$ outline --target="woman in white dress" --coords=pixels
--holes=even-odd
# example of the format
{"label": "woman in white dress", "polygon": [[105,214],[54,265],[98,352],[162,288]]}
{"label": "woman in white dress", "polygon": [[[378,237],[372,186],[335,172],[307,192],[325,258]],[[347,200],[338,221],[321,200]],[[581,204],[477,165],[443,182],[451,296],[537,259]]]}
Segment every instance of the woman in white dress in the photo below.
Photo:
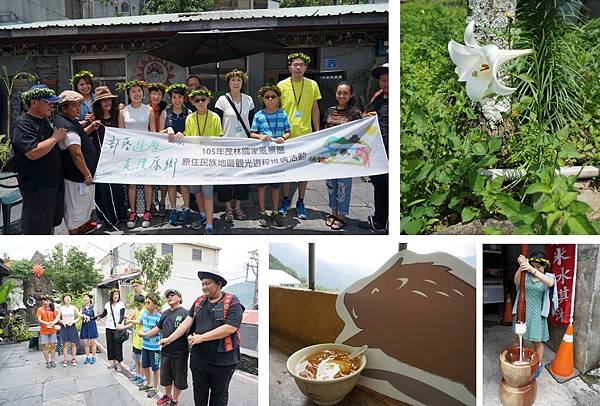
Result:
{"label": "woman in white dress", "polygon": [[[118,83],[119,90],[126,89],[129,100],[129,104],[122,109],[119,113],[119,128],[123,128],[144,131],[156,132],[153,109],[148,105],[142,103],[144,95],[145,82],[137,80],[133,80],[125,83]],[[127,228],[134,228],[137,220],[136,199],[136,191],[137,185],[131,183],[128,187],[128,196],[130,213],[127,223]],[[150,226],[151,217],[152,193],[152,185],[144,185],[144,212],[142,216],[142,227],[146,228]]]}
{"label": "woman in white dress", "polygon": [[[255,111],[255,107],[252,97],[242,92],[243,84],[247,83],[248,77],[243,71],[235,69],[225,75],[225,79],[229,87],[230,91],[224,95],[220,96],[215,105],[215,112],[220,116],[222,121],[223,137],[236,137],[243,138],[250,137],[249,129],[253,119]],[[234,216],[239,220],[246,220],[246,215],[241,206],[241,201],[249,198],[249,185],[224,185],[217,188],[219,201],[225,202],[225,215],[224,220],[227,222],[233,222]]]}

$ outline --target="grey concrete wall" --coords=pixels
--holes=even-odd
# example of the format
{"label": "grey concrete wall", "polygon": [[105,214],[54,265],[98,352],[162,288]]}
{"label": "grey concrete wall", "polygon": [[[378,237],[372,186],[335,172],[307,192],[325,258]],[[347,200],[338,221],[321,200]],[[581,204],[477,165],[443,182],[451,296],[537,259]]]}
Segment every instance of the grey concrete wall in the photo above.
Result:
{"label": "grey concrete wall", "polygon": [[66,19],[65,0],[46,0],[37,2],[24,1],[0,0],[0,13],[14,13],[18,22],[28,23],[29,22],[61,20]]}
{"label": "grey concrete wall", "polygon": [[574,317],[574,364],[582,372],[587,372],[600,364],[600,246],[583,244],[578,246],[577,260],[576,285]]}

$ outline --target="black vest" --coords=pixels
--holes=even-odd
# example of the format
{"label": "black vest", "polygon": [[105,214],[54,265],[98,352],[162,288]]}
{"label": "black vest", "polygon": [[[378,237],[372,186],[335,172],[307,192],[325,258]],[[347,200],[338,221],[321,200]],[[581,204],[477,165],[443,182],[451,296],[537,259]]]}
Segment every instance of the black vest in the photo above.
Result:
{"label": "black vest", "polygon": [[[56,128],[66,128],[68,132],[75,132],[80,136],[81,142],[81,150],[87,166],[93,176],[95,173],[98,161],[98,154],[90,136],[86,134],[82,126],[76,119],[70,120],[61,115],[55,117],[54,126]],[[61,151],[64,175],[65,179],[75,182],[82,183],[85,181],[84,176],[75,165],[71,155],[67,149]]]}

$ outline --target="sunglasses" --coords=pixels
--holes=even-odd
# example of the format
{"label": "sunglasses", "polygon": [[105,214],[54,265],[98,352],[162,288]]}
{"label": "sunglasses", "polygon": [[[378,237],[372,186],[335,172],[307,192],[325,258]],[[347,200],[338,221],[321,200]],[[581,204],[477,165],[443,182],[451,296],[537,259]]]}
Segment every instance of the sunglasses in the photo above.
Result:
{"label": "sunglasses", "polygon": [[192,100],[196,103],[200,103],[201,102],[203,103],[207,101],[209,99],[205,97],[196,97]]}
{"label": "sunglasses", "polygon": [[269,96],[264,96],[264,99],[267,100],[277,99],[279,97],[276,95],[271,95]]}

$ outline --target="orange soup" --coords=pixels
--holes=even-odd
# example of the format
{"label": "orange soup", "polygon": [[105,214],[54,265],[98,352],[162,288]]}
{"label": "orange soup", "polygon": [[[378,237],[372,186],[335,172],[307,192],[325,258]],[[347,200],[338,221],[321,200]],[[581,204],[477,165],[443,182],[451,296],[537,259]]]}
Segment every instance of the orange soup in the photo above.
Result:
{"label": "orange soup", "polygon": [[351,352],[335,349],[329,349],[325,350],[320,350],[306,356],[297,364],[296,372],[299,376],[306,379],[321,380],[331,380],[347,376],[357,371],[360,367],[361,357],[356,357],[351,360],[348,357]]}

